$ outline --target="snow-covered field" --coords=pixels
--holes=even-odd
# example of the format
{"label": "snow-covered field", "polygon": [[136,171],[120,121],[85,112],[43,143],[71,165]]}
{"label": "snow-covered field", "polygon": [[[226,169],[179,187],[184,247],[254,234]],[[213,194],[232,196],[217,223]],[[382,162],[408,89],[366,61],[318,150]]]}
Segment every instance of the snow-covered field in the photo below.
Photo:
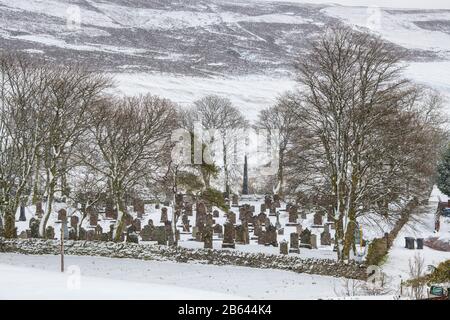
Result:
{"label": "snow-covered field", "polygon": [[59,256],[39,256],[12,254],[0,254],[0,299],[112,299],[264,299],[304,299],[337,298],[343,297],[345,280],[332,277],[302,274],[286,271],[228,266],[219,266],[149,261],[95,257],[66,256],[66,274],[59,273]]}

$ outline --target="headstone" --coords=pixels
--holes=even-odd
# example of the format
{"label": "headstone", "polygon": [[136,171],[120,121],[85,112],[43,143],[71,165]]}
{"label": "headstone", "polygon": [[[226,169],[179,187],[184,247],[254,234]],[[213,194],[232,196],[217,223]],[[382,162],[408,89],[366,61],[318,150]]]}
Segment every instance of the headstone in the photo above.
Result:
{"label": "headstone", "polygon": [[227,221],[224,225],[224,240],[223,238],[222,248],[235,248],[235,244],[234,240],[235,236],[235,231],[233,223],[232,223],[229,221]]}
{"label": "headstone", "polygon": [[265,238],[266,232],[263,230],[261,230],[258,236],[257,244],[258,243],[260,245],[266,245],[266,236]]}
{"label": "headstone", "polygon": [[19,221],[26,221],[25,206],[21,205],[20,208],[20,214]]}
{"label": "headstone", "polygon": [[75,228],[71,227],[70,229],[69,227],[69,240],[77,240],[77,230]]}
{"label": "headstone", "polygon": [[136,232],[137,231],[134,225],[130,225],[127,229],[127,233],[126,242],[130,243],[134,243],[138,244],[139,242],[138,236]]}
{"label": "headstone", "polygon": [[232,206],[235,207],[239,206],[239,199],[238,195],[234,194],[232,196]]}
{"label": "headstone", "polygon": [[187,214],[183,214],[182,216],[182,220],[183,232],[190,233],[190,222]]}
{"label": "headstone", "polygon": [[276,215],[276,223],[275,225],[277,229],[280,229],[281,227],[281,225],[279,217],[280,214],[277,210]]}
{"label": "headstone", "polygon": [[100,241],[102,240],[103,228],[99,225],[98,224],[95,228],[95,239],[96,241]]}
{"label": "headstone", "polygon": [[[78,240],[87,240],[87,231],[82,227],[80,227],[80,229],[78,233]],[[114,228],[114,225],[111,225],[111,227]],[[111,237],[112,239],[112,234]]]}
{"label": "headstone", "polygon": [[311,239],[311,247],[312,249],[316,249],[318,248],[317,243],[317,236],[315,234],[311,234],[310,241]]}
{"label": "headstone", "polygon": [[298,253],[300,252],[299,245],[299,234],[295,232],[290,234],[290,247],[289,252],[294,253]]}
{"label": "headstone", "polygon": [[213,228],[213,233],[219,235],[223,235],[223,229],[222,225],[218,224],[215,224]]}
{"label": "headstone", "polygon": [[89,241],[95,241],[95,230],[94,230],[90,229],[92,230],[87,230],[86,235],[86,240]]}
{"label": "headstone", "polygon": [[90,226],[94,226],[93,227],[97,226],[98,222],[98,214],[93,212],[92,211],[89,215],[89,220]]}
{"label": "headstone", "polygon": [[213,217],[215,218],[219,218],[220,216],[220,214],[218,210],[214,210],[213,213]]}
{"label": "headstone", "polygon": [[236,226],[236,243],[238,244],[242,244],[244,245],[249,243],[248,226],[247,226],[244,224]]}
{"label": "headstone", "polygon": [[265,246],[272,246],[276,247],[278,246],[277,235],[277,230],[275,226],[271,225],[267,226],[266,227],[265,238],[266,242]]}
{"label": "headstone", "polygon": [[40,220],[39,220],[35,218],[31,218],[29,222],[30,234],[31,238],[40,238],[39,231]]}
{"label": "headstone", "polygon": [[266,213],[266,205],[263,203],[261,203],[260,208],[260,213]]}
{"label": "headstone", "polygon": [[136,231],[141,231],[141,220],[137,218],[132,221],[132,225],[135,227]]}
{"label": "headstone", "polygon": [[289,223],[286,225],[297,225],[298,223],[298,214],[297,207],[295,206],[291,206],[289,209]]}
{"label": "headstone", "polygon": [[264,224],[266,223],[267,215],[265,213],[261,212],[257,217],[258,220],[260,224]]}
{"label": "headstone", "polygon": [[296,226],[296,232],[300,235],[302,233],[303,229],[302,224],[301,226],[300,224]]}
{"label": "headstone", "polygon": [[139,198],[135,198],[134,200],[133,198],[133,209],[135,213],[136,211],[138,219],[139,218],[142,218],[145,213],[145,204],[143,200]]}
{"label": "headstone", "polygon": [[22,231],[18,236],[19,239],[27,239],[28,237],[27,231]]}
{"label": "headstone", "polygon": [[332,245],[331,244],[331,235],[329,231],[329,227],[326,223],[324,231],[321,233],[320,237],[320,241],[321,245],[326,246]]}
{"label": "headstone", "polygon": [[165,226],[156,226],[154,230],[154,236],[153,240],[156,241],[157,241],[158,245],[167,245],[166,228]]}
{"label": "headstone", "polygon": [[73,214],[70,218],[70,226],[75,229],[78,228],[79,218],[78,216],[74,215]]}
{"label": "headstone", "polygon": [[213,240],[212,242],[213,234],[213,230],[211,226],[207,225],[204,229],[202,237],[203,239],[204,245],[204,249],[212,249],[213,247]]}
{"label": "headstone", "polygon": [[145,225],[142,229],[140,233],[140,234],[142,241],[151,241],[153,232],[154,231],[154,227],[149,225]]}
{"label": "headstone", "polygon": [[318,226],[322,226],[323,224],[323,217],[321,213],[319,212],[318,212],[314,214],[313,221],[314,225]]}
{"label": "headstone", "polygon": [[161,210],[161,215],[160,222],[165,223],[167,220],[168,222],[168,211],[167,207],[162,207]]}
{"label": "headstone", "polygon": [[58,212],[58,221],[66,221],[67,217],[67,211],[64,209],[60,209]]}
{"label": "headstone", "polygon": [[51,239],[51,240],[55,238],[55,232],[53,227],[51,226],[47,226],[46,230],[45,231],[45,238],[47,239]]}
{"label": "headstone", "polygon": [[280,241],[280,254],[282,254],[287,255],[288,253],[288,244],[284,239],[281,243]]}
{"label": "headstone", "polygon": [[231,222],[229,223],[236,224],[236,214],[234,212],[230,211],[228,211],[227,216],[227,220]]}
{"label": "headstone", "polygon": [[311,232],[307,227],[305,230],[304,229],[300,235],[300,242],[302,246],[309,248],[311,247]]}
{"label": "headstone", "polygon": [[281,228],[277,229],[278,236],[279,235],[284,235],[284,228]]}

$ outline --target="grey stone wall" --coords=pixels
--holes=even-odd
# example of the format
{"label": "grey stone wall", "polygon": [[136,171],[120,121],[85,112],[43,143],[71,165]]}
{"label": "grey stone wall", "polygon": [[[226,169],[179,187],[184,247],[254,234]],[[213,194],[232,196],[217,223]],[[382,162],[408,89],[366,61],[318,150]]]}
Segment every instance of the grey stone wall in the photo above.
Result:
{"label": "grey stone wall", "polygon": [[[251,267],[255,268],[288,270],[293,272],[342,277],[365,280],[367,278],[365,266],[354,262],[346,263],[339,263],[333,260],[317,259],[306,259],[299,257],[258,253],[248,253],[237,251],[202,249],[188,249],[184,248],[142,244],[87,241],[65,241],[65,254],[83,256],[98,256],[116,258],[129,258],[145,260],[166,261],[172,261],[184,263],[191,262],[218,265],[230,265]],[[45,254],[59,254],[60,250],[59,241],[53,240],[31,239],[8,239],[0,238],[0,252],[9,252],[38,255]]]}

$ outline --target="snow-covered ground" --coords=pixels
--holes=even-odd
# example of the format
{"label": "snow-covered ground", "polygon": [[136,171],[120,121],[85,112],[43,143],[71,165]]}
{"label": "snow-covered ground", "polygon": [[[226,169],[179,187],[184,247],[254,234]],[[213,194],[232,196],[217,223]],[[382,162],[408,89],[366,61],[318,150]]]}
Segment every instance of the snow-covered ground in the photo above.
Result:
{"label": "snow-covered ground", "polygon": [[40,256],[13,254],[0,254],[0,299],[136,299],[304,299],[337,298],[343,297],[345,280],[340,278],[302,274],[286,271],[229,266],[220,266],[135,260],[131,259],[115,259],[99,257],[66,256],[66,274],[59,273],[59,257],[47,255]]}
{"label": "snow-covered ground", "polygon": [[437,237],[444,240],[450,241],[450,218],[445,218],[441,217],[441,225],[440,232],[434,232],[435,224],[435,214],[437,207],[438,200],[447,201],[447,196],[443,195],[435,186],[431,195],[430,200],[428,205],[422,206],[419,210],[415,220],[409,223],[402,228],[393,244],[386,261],[382,266],[382,270],[390,277],[393,285],[399,285],[401,280],[406,280],[410,278],[409,269],[409,263],[414,260],[416,255],[420,256],[424,261],[426,266],[437,266],[439,263],[450,259],[450,252],[438,251],[425,246],[423,250],[410,250],[405,248],[405,237],[424,238],[433,237]]}

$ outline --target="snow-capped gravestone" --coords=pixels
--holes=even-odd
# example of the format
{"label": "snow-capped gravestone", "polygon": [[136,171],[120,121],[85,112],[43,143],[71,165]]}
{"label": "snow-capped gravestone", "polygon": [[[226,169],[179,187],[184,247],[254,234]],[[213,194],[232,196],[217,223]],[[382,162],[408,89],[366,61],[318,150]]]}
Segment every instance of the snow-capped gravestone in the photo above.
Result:
{"label": "snow-capped gravestone", "polygon": [[288,254],[288,245],[287,241],[283,240],[284,241],[280,242],[280,253],[286,255]]}
{"label": "snow-capped gravestone", "polygon": [[324,229],[324,230],[321,234],[321,245],[327,246],[331,245],[331,235],[329,229],[329,224],[325,224]]}
{"label": "snow-capped gravestone", "polygon": [[161,213],[160,222],[165,223],[167,220],[168,222],[168,209],[166,207],[162,207],[161,209]]}
{"label": "snow-capped gravestone", "polygon": [[61,209],[58,211],[58,215],[57,220],[61,222],[66,221],[67,217],[67,211],[65,209]]}
{"label": "snow-capped gravestone", "polygon": [[220,212],[217,210],[213,210],[213,214],[212,214],[214,218],[219,218],[220,216]]}
{"label": "snow-capped gravestone", "polygon": [[215,224],[213,228],[213,233],[218,236],[221,237],[223,237],[223,229],[222,225],[218,224]]}
{"label": "snow-capped gravestone", "polygon": [[322,226],[323,224],[323,215],[319,212],[318,212],[314,214],[313,221],[314,226]]}
{"label": "snow-capped gravestone", "polygon": [[298,253],[300,252],[299,245],[299,234],[297,233],[291,233],[290,236],[290,247],[289,252],[294,253]]}
{"label": "snow-capped gravestone", "polygon": [[234,224],[229,221],[227,221],[224,225],[224,238],[222,244],[222,248],[230,248],[234,249],[235,247],[235,241],[234,243],[235,233]]}
{"label": "snow-capped gravestone", "polygon": [[139,243],[136,227],[135,229],[134,225],[132,225],[128,227],[127,230],[126,242],[135,243]]}

